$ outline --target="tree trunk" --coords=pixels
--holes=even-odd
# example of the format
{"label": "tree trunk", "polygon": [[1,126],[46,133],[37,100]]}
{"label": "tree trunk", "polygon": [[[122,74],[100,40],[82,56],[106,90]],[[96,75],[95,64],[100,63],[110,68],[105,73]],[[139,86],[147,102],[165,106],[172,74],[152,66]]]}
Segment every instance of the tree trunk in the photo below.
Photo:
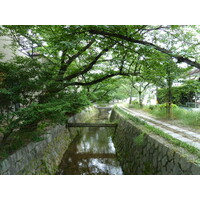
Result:
{"label": "tree trunk", "polygon": [[142,100],[142,92],[140,91],[138,92],[139,96],[139,103],[141,109],[143,107]]}
{"label": "tree trunk", "polygon": [[168,119],[172,119],[173,115],[172,110],[172,81],[170,75],[170,71],[168,71],[168,81],[167,79],[168,87],[168,98],[167,103],[168,101],[167,105],[167,109],[166,107],[167,113],[167,117]]}
{"label": "tree trunk", "polygon": [[132,92],[133,88],[131,86],[130,97],[129,104],[133,103],[132,102]]}

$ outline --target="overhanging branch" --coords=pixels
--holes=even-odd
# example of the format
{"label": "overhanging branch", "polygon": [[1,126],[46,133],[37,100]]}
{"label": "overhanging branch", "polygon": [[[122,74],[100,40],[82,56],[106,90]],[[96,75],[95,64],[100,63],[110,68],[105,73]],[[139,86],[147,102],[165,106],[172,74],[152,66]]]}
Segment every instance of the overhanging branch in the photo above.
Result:
{"label": "overhanging branch", "polygon": [[106,36],[113,37],[125,40],[129,42],[135,43],[136,44],[140,44],[146,46],[153,47],[154,49],[159,51],[172,57],[176,58],[178,63],[184,62],[199,69],[200,69],[200,63],[193,61],[188,58],[182,56],[176,55],[172,52],[171,51],[160,47],[152,43],[140,40],[136,40],[136,39],[125,36],[121,34],[106,32],[107,31],[97,30],[92,29],[88,31],[92,34],[96,34]]}
{"label": "overhanging branch", "polygon": [[110,74],[97,79],[89,82],[75,82],[67,83],[66,82],[65,87],[70,86],[80,85],[81,86],[87,86],[95,84],[103,81],[112,77],[121,75],[122,76],[136,75],[137,74],[122,73],[117,73],[113,74]]}
{"label": "overhanging branch", "polygon": [[96,64],[100,57],[106,53],[109,49],[110,48],[106,48],[104,49],[94,58],[92,62],[91,62],[87,65],[84,67],[84,69],[73,74],[69,75],[68,76],[63,79],[69,81],[70,81],[70,80],[79,76],[86,73],[87,72],[92,69],[92,67]]}
{"label": "overhanging branch", "polygon": [[63,78],[64,74],[71,63],[77,58],[84,52],[89,48],[91,47],[91,46],[95,41],[94,39],[92,40],[84,47],[78,52],[71,57],[65,62],[66,51],[63,51],[63,53],[61,59],[61,66],[58,74],[59,80]]}

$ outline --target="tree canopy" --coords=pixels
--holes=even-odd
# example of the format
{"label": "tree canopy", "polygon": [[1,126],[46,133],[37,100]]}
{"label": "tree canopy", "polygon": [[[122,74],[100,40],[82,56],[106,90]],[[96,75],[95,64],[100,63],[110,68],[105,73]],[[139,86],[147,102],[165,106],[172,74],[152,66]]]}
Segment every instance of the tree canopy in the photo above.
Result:
{"label": "tree canopy", "polygon": [[[185,63],[185,67],[190,66],[195,67],[200,69],[199,49],[200,39],[200,30],[198,26],[150,25],[94,25],[90,26],[76,25],[12,25],[0,27],[0,35],[12,38],[12,49],[18,49],[27,57],[21,57],[17,56],[12,60],[0,63],[0,99],[1,103],[2,123],[7,124],[7,135],[10,135],[16,127],[26,128],[31,127],[36,128],[39,121],[51,118],[55,118],[55,112],[58,120],[65,119],[67,115],[73,114],[91,102],[102,101],[108,101],[115,97],[123,98],[116,91],[120,86],[123,81],[121,77],[138,76],[143,78],[146,82],[155,84],[168,75],[175,77],[179,72],[181,67],[179,63]],[[13,113],[13,105],[20,104],[22,109],[16,109]]]}

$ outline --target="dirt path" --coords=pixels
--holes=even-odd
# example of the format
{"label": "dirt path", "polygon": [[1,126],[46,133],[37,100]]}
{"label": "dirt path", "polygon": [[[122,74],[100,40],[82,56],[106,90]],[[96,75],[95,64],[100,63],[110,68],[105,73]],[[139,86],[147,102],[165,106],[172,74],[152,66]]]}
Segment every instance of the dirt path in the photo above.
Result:
{"label": "dirt path", "polygon": [[166,123],[177,126],[177,127],[182,128],[186,130],[191,131],[197,133],[199,133],[200,135],[200,129],[198,129],[192,128],[180,122],[180,120],[175,120],[159,119],[159,120],[155,117],[149,113],[139,109],[132,108],[128,108],[129,110],[145,115],[152,118],[153,119]]}
{"label": "dirt path", "polygon": [[151,116],[150,114],[140,110],[127,108],[123,106],[120,106],[123,110],[143,120],[150,125],[160,129],[161,130],[171,136],[179,140],[197,148],[200,149],[200,133],[193,130],[193,129],[182,127],[179,124],[178,126],[173,123],[169,123],[169,121],[159,120],[156,119]]}

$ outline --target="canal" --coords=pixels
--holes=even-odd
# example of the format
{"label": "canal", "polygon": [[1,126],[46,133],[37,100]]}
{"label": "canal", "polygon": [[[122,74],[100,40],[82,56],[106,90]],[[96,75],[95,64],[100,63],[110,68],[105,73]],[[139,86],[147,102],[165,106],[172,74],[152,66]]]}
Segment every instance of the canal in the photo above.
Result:
{"label": "canal", "polygon": [[[114,145],[112,141],[112,134],[114,134],[115,128],[111,127],[85,127],[83,131],[78,133],[78,134],[74,140],[71,144],[69,148],[65,153],[59,167],[59,172],[56,174],[65,175],[122,175],[123,173],[118,161],[117,161],[115,153],[115,149]],[[106,118],[101,116],[97,116],[89,122],[98,123],[106,123]],[[71,129],[74,127],[70,128]]]}

